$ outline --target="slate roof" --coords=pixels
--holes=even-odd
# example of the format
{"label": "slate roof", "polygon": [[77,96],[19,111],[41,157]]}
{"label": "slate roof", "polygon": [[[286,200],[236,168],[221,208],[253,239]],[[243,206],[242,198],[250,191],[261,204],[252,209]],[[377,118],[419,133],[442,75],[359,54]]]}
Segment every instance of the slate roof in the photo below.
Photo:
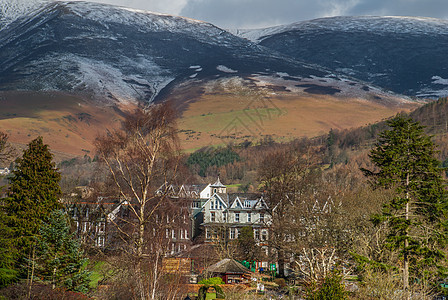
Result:
{"label": "slate roof", "polygon": [[206,272],[222,274],[222,273],[241,274],[250,273],[251,271],[235,260],[233,259],[226,258],[207,268]]}
{"label": "slate roof", "polygon": [[217,180],[213,185],[212,183],[211,187],[221,187],[226,188],[226,186],[221,183],[219,178],[219,176]]}

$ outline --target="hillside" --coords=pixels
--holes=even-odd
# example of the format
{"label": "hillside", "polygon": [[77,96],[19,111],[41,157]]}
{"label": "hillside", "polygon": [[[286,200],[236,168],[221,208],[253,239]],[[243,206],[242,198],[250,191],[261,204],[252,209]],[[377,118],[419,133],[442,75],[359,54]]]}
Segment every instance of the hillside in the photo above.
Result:
{"label": "hillside", "polygon": [[239,144],[245,141],[255,141],[266,138],[282,142],[302,137],[312,137],[328,133],[330,129],[344,130],[374,123],[400,112],[408,112],[420,106],[420,103],[375,89],[364,90],[349,82],[328,81],[318,86],[311,81],[307,84],[297,82],[290,78],[286,80],[280,76],[276,80],[255,76],[244,80],[238,77],[186,84],[172,91],[166,99],[174,101],[181,111],[181,117],[179,121],[179,134],[183,148],[190,151],[206,146],[213,145]]}
{"label": "hillside", "polygon": [[240,75],[258,73],[272,74],[283,72],[303,78],[333,76],[331,72],[283,56],[232,34],[211,24],[185,18],[95,3],[81,2],[58,1],[56,2],[43,2],[39,8],[30,11],[3,28],[0,32],[0,90],[27,90],[34,91],[51,90],[83,94],[89,96],[93,94],[97,100],[109,103],[139,100],[150,103],[169,85],[175,85],[191,78],[214,78],[231,74]]}
{"label": "hillside", "polygon": [[[69,156],[82,156],[86,154],[93,155],[94,148],[93,143],[97,135],[104,132],[108,129],[119,127],[122,113],[119,107],[105,106],[99,106],[83,98],[67,94],[51,92],[0,92],[0,129],[9,134],[11,142],[24,145],[40,135],[44,137],[44,141],[50,145],[52,150],[56,152],[61,152],[58,157],[65,158]],[[125,106],[121,105],[121,110],[133,109],[130,105]]]}
{"label": "hillside", "polygon": [[1,15],[0,46],[0,90],[5,101],[0,101],[0,129],[10,133],[12,142],[23,144],[38,135],[42,135],[54,150],[81,155],[93,150],[93,140],[98,133],[119,125],[121,110],[141,103],[146,104],[173,99],[180,112],[179,129],[183,148],[189,151],[208,145],[217,145],[269,137],[279,141],[285,141],[300,137],[310,137],[328,132],[331,128],[342,129],[356,127],[380,120],[403,110],[407,111],[420,105],[418,101],[389,92],[382,88],[332,70],[298,60],[230,33],[211,24],[185,18],[95,3],[62,1],[55,2],[33,1],[31,9],[19,8],[11,16]]}
{"label": "hillside", "polygon": [[288,25],[258,30],[239,30],[237,34],[264,46],[289,56],[311,63],[315,63],[327,68],[371,83],[400,94],[422,97],[443,97],[448,95],[448,58],[446,54],[448,50],[448,21],[439,19],[408,17],[331,17],[295,23]]}

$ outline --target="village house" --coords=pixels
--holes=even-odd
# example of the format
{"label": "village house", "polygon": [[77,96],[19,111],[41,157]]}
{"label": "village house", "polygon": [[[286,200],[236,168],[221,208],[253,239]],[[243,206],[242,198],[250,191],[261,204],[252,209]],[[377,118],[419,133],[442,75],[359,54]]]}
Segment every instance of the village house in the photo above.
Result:
{"label": "village house", "polygon": [[[131,206],[137,208],[137,203],[130,203],[126,200],[115,197],[82,197],[82,192],[72,194],[63,200],[67,211],[73,221],[74,228],[78,236],[87,246],[105,248],[109,250],[113,250],[120,247],[120,233],[118,227],[123,230],[133,230],[127,224],[132,223],[133,215]],[[191,246],[191,234],[190,204],[185,202],[185,199],[176,197],[164,197],[163,202],[158,205],[152,214],[147,226],[151,243],[155,243],[163,248],[167,256],[176,254],[187,249]],[[149,245],[150,248],[156,245]]]}
{"label": "village house", "polygon": [[[158,191],[169,189],[171,197],[183,197],[188,198],[191,205],[190,215],[192,228],[191,229],[193,239],[201,238],[205,243],[212,243],[217,238],[223,238],[231,240],[237,239],[242,227],[248,226],[252,227],[256,242],[267,252],[267,242],[269,238],[269,227],[271,223],[271,218],[268,212],[268,207],[261,194],[251,193],[228,193],[227,188],[218,178],[216,182],[212,184],[197,185],[163,186]],[[220,236],[224,233],[224,237]]]}

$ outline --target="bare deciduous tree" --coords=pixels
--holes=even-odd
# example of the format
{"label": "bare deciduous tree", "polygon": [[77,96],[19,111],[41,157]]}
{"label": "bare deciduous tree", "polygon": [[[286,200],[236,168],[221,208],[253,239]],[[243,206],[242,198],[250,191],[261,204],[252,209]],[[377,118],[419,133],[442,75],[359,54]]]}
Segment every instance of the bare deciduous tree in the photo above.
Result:
{"label": "bare deciduous tree", "polygon": [[1,131],[0,132],[0,163],[3,163],[13,158],[14,154],[14,149],[12,148],[8,142],[8,135],[5,133]]}
{"label": "bare deciduous tree", "polygon": [[302,204],[306,203],[308,191],[312,186],[311,182],[318,172],[314,153],[310,147],[299,144],[287,149],[279,150],[267,155],[260,165],[259,172],[259,178],[264,190],[266,199],[272,218],[272,223],[269,230],[269,245],[277,257],[280,276],[285,276],[285,262],[287,258],[291,256],[295,242],[294,235],[301,220],[304,215],[296,212],[307,208]]}
{"label": "bare deciduous tree", "polygon": [[[109,222],[114,225],[123,243],[123,248],[134,263],[134,272],[139,299],[157,299],[156,283],[159,278],[157,273],[160,269],[161,258],[165,255],[166,246],[158,245],[151,245],[150,241],[159,240],[154,238],[165,235],[154,223],[154,215],[167,199],[168,195],[168,185],[164,183],[173,181],[177,170],[179,148],[177,138],[175,124],[175,110],[167,103],[151,106],[147,109],[137,109],[134,113],[127,115],[123,123],[123,128],[98,137],[96,141],[96,148],[102,161],[111,175],[112,181],[128,212],[126,216],[118,218],[110,218]],[[149,271],[151,279],[149,286],[147,280]],[[157,190],[161,186],[166,187]]]}

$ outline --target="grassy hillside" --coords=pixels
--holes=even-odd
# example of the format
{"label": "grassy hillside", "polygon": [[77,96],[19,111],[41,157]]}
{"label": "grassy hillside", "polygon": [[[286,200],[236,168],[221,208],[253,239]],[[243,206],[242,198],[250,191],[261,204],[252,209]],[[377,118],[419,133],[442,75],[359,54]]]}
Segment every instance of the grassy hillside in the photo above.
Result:
{"label": "grassy hillside", "polygon": [[44,136],[44,141],[50,145],[53,151],[75,156],[93,152],[93,140],[99,132],[104,132],[106,128],[113,128],[119,125],[121,117],[117,110],[111,107],[97,106],[82,98],[58,93],[32,92],[1,92],[0,97],[0,130],[7,132],[10,137],[10,141],[17,144],[25,144],[40,135]]}
{"label": "grassy hillside", "polygon": [[[328,133],[330,129],[340,130],[362,126],[379,121],[401,111],[409,111],[421,105],[413,102],[397,100],[397,96],[391,101],[376,102],[374,95],[368,100],[357,97],[344,97],[328,94],[319,94],[303,92],[292,92],[281,86],[260,87],[248,85],[246,81],[236,84],[229,84],[225,82],[198,84],[183,86],[175,89],[167,99],[172,100],[179,109],[179,134],[182,148],[188,152],[207,146],[217,146],[271,138],[276,141],[287,141],[302,137],[312,137]],[[94,148],[93,143],[98,134],[119,126],[122,119],[122,111],[135,108],[131,103],[117,107],[108,106],[77,96],[51,92],[16,92],[0,92],[0,130],[8,132],[11,142],[23,145],[40,135],[44,136],[44,141],[50,145],[53,151],[59,152],[62,159],[72,156],[93,155]]]}
{"label": "grassy hillside", "polygon": [[277,141],[286,141],[301,137],[313,137],[327,133],[331,129],[343,129],[354,128],[376,122],[402,111],[409,111],[416,108],[421,104],[409,102],[390,105],[355,97],[343,97],[331,95],[320,95],[308,93],[293,93],[286,91],[267,89],[262,90],[241,86],[237,88],[233,87],[227,89],[217,88],[213,89],[197,86],[189,89],[187,93],[182,90],[170,98],[179,104],[182,109],[181,117],[179,121],[180,137],[183,148],[191,151],[209,145],[222,145],[230,143],[240,143],[246,140],[258,140],[267,136],[271,137]]}

